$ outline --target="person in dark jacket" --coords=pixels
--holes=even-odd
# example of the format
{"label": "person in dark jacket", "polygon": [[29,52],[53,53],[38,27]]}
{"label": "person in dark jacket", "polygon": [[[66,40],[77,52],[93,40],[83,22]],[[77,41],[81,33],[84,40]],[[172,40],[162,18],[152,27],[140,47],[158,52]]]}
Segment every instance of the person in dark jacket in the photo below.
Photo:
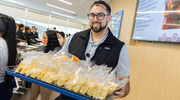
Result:
{"label": "person in dark jacket", "polygon": [[25,26],[25,30],[24,34],[26,38],[27,44],[29,45],[33,44],[30,39],[30,36],[31,30],[29,26]]}
{"label": "person in dark jacket", "polygon": [[21,42],[26,42],[26,37],[24,33],[23,34],[24,26],[25,25],[21,24],[19,25],[19,29],[17,33],[16,33],[18,37],[18,40]]}
{"label": "person in dark jacket", "polygon": [[38,29],[34,26],[32,26],[32,33],[34,37],[35,38],[39,38],[37,30]]}

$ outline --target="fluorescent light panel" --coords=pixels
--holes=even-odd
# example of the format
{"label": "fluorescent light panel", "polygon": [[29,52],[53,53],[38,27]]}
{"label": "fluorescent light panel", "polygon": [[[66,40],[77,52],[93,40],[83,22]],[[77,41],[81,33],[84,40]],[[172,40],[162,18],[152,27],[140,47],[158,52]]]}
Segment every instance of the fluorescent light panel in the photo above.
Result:
{"label": "fluorescent light panel", "polygon": [[46,5],[51,7],[59,9],[65,11],[75,14],[76,13],[70,10],[65,9],[60,7],[58,7],[54,5],[49,4],[47,3]]}
{"label": "fluorescent light panel", "polygon": [[19,2],[12,0],[8,0],[9,2],[20,5],[24,5],[24,3]]}
{"label": "fluorescent light panel", "polygon": [[73,4],[69,2],[64,0],[58,0],[60,1],[67,4],[71,5]]}
{"label": "fluorescent light panel", "polygon": [[68,16],[68,15],[61,14],[57,12],[52,11],[53,14],[59,15],[64,17],[73,18],[72,16]]}

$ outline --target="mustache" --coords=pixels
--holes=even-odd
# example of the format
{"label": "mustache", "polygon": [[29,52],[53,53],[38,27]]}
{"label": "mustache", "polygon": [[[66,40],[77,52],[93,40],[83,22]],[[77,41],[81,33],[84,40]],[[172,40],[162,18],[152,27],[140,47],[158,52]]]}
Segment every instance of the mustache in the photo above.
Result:
{"label": "mustache", "polygon": [[93,22],[92,24],[99,23],[97,24],[102,24],[99,22]]}

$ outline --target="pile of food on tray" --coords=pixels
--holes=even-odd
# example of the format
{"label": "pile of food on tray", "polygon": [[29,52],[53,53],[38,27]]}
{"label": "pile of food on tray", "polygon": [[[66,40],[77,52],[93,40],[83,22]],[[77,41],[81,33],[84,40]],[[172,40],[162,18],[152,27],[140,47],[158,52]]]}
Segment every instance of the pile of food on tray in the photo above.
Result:
{"label": "pile of food on tray", "polygon": [[96,65],[92,63],[94,62],[90,62],[79,60],[79,58],[73,55],[62,52],[55,53],[46,53],[48,54],[36,52],[33,51],[28,54],[26,54],[26,56],[20,64],[16,67],[15,72],[34,78],[35,78],[42,81],[65,88],[74,92],[79,93],[83,95],[87,95],[93,98],[102,99],[104,99],[115,91],[119,89],[119,83],[117,83],[116,75],[115,74],[115,70],[111,71],[111,68],[104,65]]}

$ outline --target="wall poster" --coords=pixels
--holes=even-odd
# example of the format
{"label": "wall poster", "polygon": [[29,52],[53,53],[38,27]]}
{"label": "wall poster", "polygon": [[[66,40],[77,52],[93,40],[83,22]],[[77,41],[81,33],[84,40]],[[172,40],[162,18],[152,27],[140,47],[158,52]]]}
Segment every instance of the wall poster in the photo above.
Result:
{"label": "wall poster", "polygon": [[122,19],[123,14],[123,10],[120,11],[112,15],[112,19],[110,23],[110,28],[112,32],[115,37],[119,38],[120,31]]}

